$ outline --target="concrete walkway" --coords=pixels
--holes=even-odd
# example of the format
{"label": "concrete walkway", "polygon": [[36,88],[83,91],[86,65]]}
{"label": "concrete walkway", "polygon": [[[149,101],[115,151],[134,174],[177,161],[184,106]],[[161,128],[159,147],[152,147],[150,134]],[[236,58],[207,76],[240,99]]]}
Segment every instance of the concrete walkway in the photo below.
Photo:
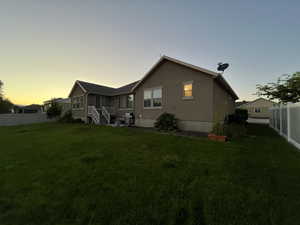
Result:
{"label": "concrete walkway", "polygon": [[248,118],[247,122],[249,123],[264,124],[269,124],[269,119],[261,118]]}

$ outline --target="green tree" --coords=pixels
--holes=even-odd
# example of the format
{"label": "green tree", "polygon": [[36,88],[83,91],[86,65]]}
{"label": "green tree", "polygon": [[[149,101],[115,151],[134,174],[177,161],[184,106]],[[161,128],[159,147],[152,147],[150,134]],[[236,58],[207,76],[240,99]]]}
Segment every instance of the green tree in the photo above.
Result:
{"label": "green tree", "polygon": [[9,100],[4,98],[3,91],[3,83],[0,79],[0,114],[7,113],[11,113],[11,109],[12,110],[14,105]]}
{"label": "green tree", "polygon": [[51,102],[51,106],[47,111],[47,116],[49,119],[56,118],[60,116],[62,111],[61,107],[57,102],[53,101]]}
{"label": "green tree", "polygon": [[300,72],[297,72],[291,75],[284,75],[278,78],[278,79],[276,83],[269,83],[265,85],[257,85],[257,93],[255,93],[259,96],[263,96],[271,100],[277,100],[280,102],[286,103],[287,102],[291,102],[295,103],[300,101]]}
{"label": "green tree", "polygon": [[3,97],[3,93],[2,86],[3,88],[3,83],[0,79],[0,96],[1,100]]}
{"label": "green tree", "polygon": [[3,99],[5,98],[0,97],[0,114],[9,113],[11,113],[11,109],[12,110],[14,105],[7,99]]}

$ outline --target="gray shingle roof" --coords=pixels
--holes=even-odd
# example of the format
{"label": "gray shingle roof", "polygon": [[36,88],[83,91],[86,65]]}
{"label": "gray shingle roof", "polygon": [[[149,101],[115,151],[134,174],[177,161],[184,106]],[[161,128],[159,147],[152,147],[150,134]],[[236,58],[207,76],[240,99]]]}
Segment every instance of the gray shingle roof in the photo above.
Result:
{"label": "gray shingle roof", "polygon": [[134,82],[133,82],[127,85],[120,87],[116,89],[116,93],[119,95],[120,94],[124,94],[131,93],[132,88],[140,81],[136,81]]}
{"label": "gray shingle roof", "polygon": [[123,94],[127,94],[131,93],[131,91],[132,87],[139,81],[137,81],[121,87],[119,88],[114,88],[100,85],[83,81],[78,81],[83,88],[88,92],[94,94],[98,94],[108,96],[113,96]]}

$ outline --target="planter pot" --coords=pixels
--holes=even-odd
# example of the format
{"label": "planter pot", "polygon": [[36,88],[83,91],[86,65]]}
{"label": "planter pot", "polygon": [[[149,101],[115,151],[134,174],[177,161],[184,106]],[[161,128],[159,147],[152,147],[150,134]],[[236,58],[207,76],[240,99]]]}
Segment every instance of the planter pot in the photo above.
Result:
{"label": "planter pot", "polygon": [[208,135],[209,140],[219,141],[222,142],[226,142],[227,138],[227,136],[219,136],[211,133],[209,134]]}
{"label": "planter pot", "polygon": [[218,137],[214,134],[210,133],[209,135],[208,133],[208,139],[211,140],[215,140],[213,141],[217,140],[216,137]]}
{"label": "planter pot", "polygon": [[227,138],[226,136],[216,136],[216,140],[222,142],[226,142]]}

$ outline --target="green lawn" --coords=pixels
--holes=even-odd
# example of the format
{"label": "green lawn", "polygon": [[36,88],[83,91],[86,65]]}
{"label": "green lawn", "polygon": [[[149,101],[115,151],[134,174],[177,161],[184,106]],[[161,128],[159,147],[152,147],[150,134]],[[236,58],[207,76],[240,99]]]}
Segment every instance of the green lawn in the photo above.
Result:
{"label": "green lawn", "polygon": [[283,225],[300,223],[300,153],[268,127],[261,125],[250,125],[248,137],[228,143],[218,143],[209,141],[205,138],[188,138],[141,131],[137,129],[102,127],[92,127],[76,124],[49,124],[0,128],[0,225],[50,225],[63,224],[78,225],[98,224],[102,225],[135,224],[143,225],[150,224],[195,224],[210,225],[221,224],[252,225]]}

